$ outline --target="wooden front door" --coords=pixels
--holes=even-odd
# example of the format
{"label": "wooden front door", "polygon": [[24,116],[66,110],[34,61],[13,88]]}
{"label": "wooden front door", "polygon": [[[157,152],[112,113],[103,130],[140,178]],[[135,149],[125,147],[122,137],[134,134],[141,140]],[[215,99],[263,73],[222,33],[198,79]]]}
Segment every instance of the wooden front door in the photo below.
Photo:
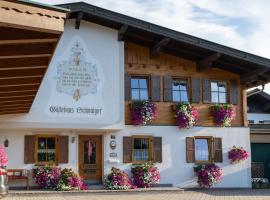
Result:
{"label": "wooden front door", "polygon": [[85,179],[87,183],[92,184],[90,183],[95,184],[103,182],[102,181],[102,137],[100,136],[80,135],[79,138],[79,174]]}

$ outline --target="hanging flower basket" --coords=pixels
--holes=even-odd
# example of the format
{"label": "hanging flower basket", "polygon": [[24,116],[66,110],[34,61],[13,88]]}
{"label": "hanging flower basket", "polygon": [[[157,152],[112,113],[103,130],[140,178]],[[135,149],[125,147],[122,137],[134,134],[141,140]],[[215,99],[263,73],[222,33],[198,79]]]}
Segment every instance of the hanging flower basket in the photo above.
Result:
{"label": "hanging flower basket", "polygon": [[249,154],[243,147],[239,147],[233,146],[233,148],[228,152],[228,156],[230,160],[231,163],[234,164],[241,162],[248,159],[249,155]]}
{"label": "hanging flower basket", "polygon": [[187,129],[193,127],[195,124],[198,117],[198,109],[193,106],[192,106],[188,103],[181,103],[177,104],[175,109],[176,115],[176,122],[179,127],[179,128],[183,128]]}
{"label": "hanging flower basket", "polygon": [[213,186],[215,184],[220,182],[222,177],[222,169],[218,166],[214,164],[207,164],[209,165],[204,165],[200,166],[197,173],[198,179],[198,181],[197,181],[200,187],[205,188],[209,188]]}
{"label": "hanging flower basket", "polygon": [[212,109],[214,120],[217,125],[223,127],[227,127],[231,126],[231,121],[235,119],[235,107],[233,105],[229,104],[217,104],[213,106]]}
{"label": "hanging flower basket", "polygon": [[157,108],[156,104],[152,102],[148,101],[133,101],[131,107],[131,112],[132,124],[135,125],[145,125],[152,122],[158,115]]}

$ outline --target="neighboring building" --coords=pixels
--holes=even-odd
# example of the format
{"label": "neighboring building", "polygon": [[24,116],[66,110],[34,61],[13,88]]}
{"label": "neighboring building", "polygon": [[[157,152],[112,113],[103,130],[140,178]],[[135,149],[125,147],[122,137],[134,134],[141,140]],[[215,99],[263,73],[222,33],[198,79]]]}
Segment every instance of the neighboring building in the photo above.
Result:
{"label": "neighboring building", "polygon": [[[242,146],[250,152],[250,132],[247,124],[246,101],[246,89],[265,83],[269,80],[270,60],[175,31],[117,13],[83,3],[60,5],[71,10],[69,17],[65,24],[65,30],[59,42],[45,75],[41,74],[34,79],[26,73],[33,74],[40,72],[33,61],[20,63],[25,67],[33,67],[32,71],[24,72],[16,72],[21,76],[27,76],[22,82],[26,88],[17,87],[22,90],[15,98],[10,95],[15,79],[10,74],[4,83],[0,78],[0,91],[6,94],[5,101],[0,96],[0,105],[5,106],[5,111],[0,111],[0,142],[8,141],[9,168],[20,168],[31,169],[38,165],[52,164],[72,168],[91,183],[101,183],[105,174],[114,166],[128,171],[132,164],[150,160],[156,162],[161,174],[161,184],[171,184],[182,187],[197,187],[196,178],[193,167],[197,164],[215,162],[223,168],[223,180],[215,187],[251,188],[251,163],[250,159],[240,164],[233,165],[229,162],[227,153],[234,145]],[[150,126],[131,126],[130,105],[133,100],[150,100],[157,103],[159,116]],[[199,110],[199,119],[196,127],[186,130],[180,129],[176,126],[173,105],[179,101],[193,103]],[[215,103],[230,103],[236,105],[236,117],[231,127],[225,128],[215,127],[211,113],[211,106]],[[26,94],[26,91],[43,80],[37,93]],[[26,102],[30,110],[19,105]],[[8,104],[16,100],[14,108]],[[42,62],[41,58],[35,62]]]}
{"label": "neighboring building", "polygon": [[270,180],[270,121],[270,95],[263,91],[258,89],[254,89],[247,93],[248,115],[249,124],[250,128],[251,147],[252,157],[252,176],[255,178],[259,177],[260,178],[266,178]]}

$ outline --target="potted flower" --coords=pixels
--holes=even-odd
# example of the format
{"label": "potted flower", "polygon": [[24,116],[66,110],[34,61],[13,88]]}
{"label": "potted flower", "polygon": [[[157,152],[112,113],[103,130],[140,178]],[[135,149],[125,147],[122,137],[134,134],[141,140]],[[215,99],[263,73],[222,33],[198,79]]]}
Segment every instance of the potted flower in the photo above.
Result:
{"label": "potted flower", "polygon": [[8,181],[6,169],[8,162],[8,158],[4,147],[1,143],[0,145],[0,189],[1,187],[0,192],[0,196],[3,197],[7,196],[8,192]]}
{"label": "potted flower", "polygon": [[198,183],[201,188],[209,188],[213,186],[215,184],[221,181],[222,175],[222,169],[218,166],[214,164],[206,164],[208,165],[203,165],[199,167],[197,174],[198,178]]}
{"label": "potted flower", "polygon": [[231,163],[234,164],[241,162],[247,159],[248,159],[249,155],[249,154],[243,147],[239,147],[233,146],[233,148],[228,152],[228,156]]}
{"label": "potted flower", "polygon": [[114,167],[112,167],[111,172],[105,177],[104,184],[104,188],[108,190],[122,190],[133,189],[134,187],[128,175],[128,174],[121,170]]}
{"label": "potted flower", "polygon": [[217,125],[222,127],[226,127],[231,126],[231,123],[234,118],[235,120],[235,107],[233,105],[229,104],[217,104],[213,106],[212,109],[214,120]]}
{"label": "potted flower", "polygon": [[131,112],[132,124],[135,125],[145,125],[151,122],[158,116],[157,107],[155,103],[148,101],[133,101],[131,107]]}
{"label": "potted flower", "polygon": [[160,174],[158,168],[154,166],[152,162],[147,162],[140,165],[135,165],[137,166],[132,167],[131,171],[133,176],[133,183],[136,187],[141,188],[146,188],[151,187],[156,184],[159,183],[160,178]]}
{"label": "potted flower", "polygon": [[181,128],[186,128],[186,129],[190,128],[194,126],[198,117],[198,109],[193,106],[192,106],[188,103],[181,103],[177,104],[175,109],[176,115],[176,122],[180,129]]}

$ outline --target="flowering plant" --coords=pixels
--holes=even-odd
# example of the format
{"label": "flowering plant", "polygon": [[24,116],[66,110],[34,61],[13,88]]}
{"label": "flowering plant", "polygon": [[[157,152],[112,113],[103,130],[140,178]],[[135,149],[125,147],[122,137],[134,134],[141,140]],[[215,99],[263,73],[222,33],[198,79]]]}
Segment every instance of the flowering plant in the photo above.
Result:
{"label": "flowering plant", "polygon": [[0,168],[5,169],[7,166],[8,162],[8,158],[6,153],[5,150],[4,146],[1,144],[0,145]]}
{"label": "flowering plant", "polygon": [[208,187],[208,188],[221,181],[222,175],[222,169],[218,166],[214,164],[209,164],[207,165],[202,165],[198,171],[197,176],[198,174],[198,182],[199,186],[204,188]]}
{"label": "flowering plant", "polygon": [[198,109],[193,106],[192,106],[188,103],[180,103],[176,105],[176,121],[179,128],[189,128],[193,127],[196,122],[196,120],[198,117]]}
{"label": "flowering plant", "polygon": [[158,116],[157,107],[155,103],[148,101],[134,101],[133,103],[132,101],[131,112],[132,124],[135,125],[146,125],[146,124],[151,122]]}
{"label": "flowering plant", "polygon": [[52,167],[47,166],[43,167],[39,167],[35,169],[33,169],[33,177],[35,180],[36,184],[37,184],[43,188],[50,189],[54,189],[56,188],[58,183],[60,179],[61,172],[61,168],[54,166]]}
{"label": "flowering plant", "polygon": [[149,162],[147,162],[141,165],[134,166],[131,171],[133,175],[133,184],[139,188],[145,188],[150,187],[154,184],[156,184],[159,182],[160,178],[160,174],[158,168],[153,165],[153,163]]}
{"label": "flowering plant", "polygon": [[247,159],[248,159],[249,155],[249,154],[243,147],[239,147],[233,146],[233,148],[228,152],[228,156],[232,164],[238,163]]}
{"label": "flowering plant", "polygon": [[88,188],[86,184],[84,183],[82,178],[72,171],[72,169],[66,169],[68,168],[61,170],[61,177],[57,185],[57,190],[65,191],[74,190],[87,190]]}
{"label": "flowering plant", "polygon": [[48,166],[44,166],[46,167],[39,167],[35,169],[33,169],[33,176],[37,184],[41,187],[47,189],[68,190],[84,190],[88,189],[86,185],[84,183],[81,177],[80,177],[70,169],[65,169],[61,170],[61,169],[62,168],[54,166],[52,167]]}
{"label": "flowering plant", "polygon": [[233,105],[229,104],[215,104],[212,109],[214,117],[215,123],[219,126],[224,127],[231,126],[231,122],[234,118],[235,120],[235,107]]}
{"label": "flowering plant", "polygon": [[105,177],[104,186],[105,189],[114,190],[122,190],[133,189],[134,187],[129,177],[128,178],[128,174],[121,170],[114,167],[112,167],[111,172]]}

